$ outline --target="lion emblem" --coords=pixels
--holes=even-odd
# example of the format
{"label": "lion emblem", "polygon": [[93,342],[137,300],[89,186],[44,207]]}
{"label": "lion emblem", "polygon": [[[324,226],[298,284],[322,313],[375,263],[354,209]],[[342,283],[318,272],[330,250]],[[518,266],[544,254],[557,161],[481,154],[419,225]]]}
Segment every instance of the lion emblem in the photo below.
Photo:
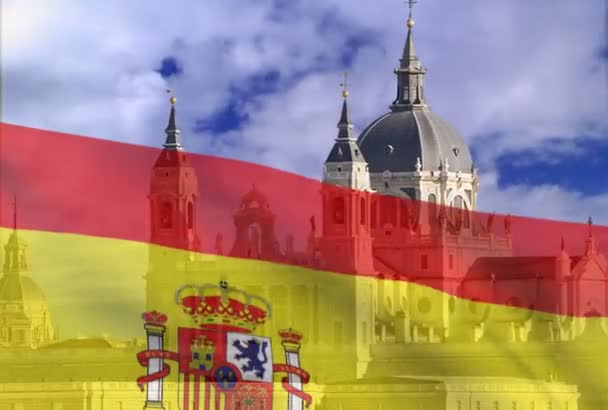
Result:
{"label": "lion emblem", "polygon": [[[263,379],[265,371],[265,365],[268,361],[267,351],[268,343],[264,341],[260,343],[258,340],[252,338],[247,340],[243,343],[239,340],[234,340],[233,346],[240,352],[234,355],[234,358],[239,361],[244,359],[248,361],[240,367],[243,372],[249,372],[253,371],[256,377]],[[260,354],[261,353],[262,357],[260,360]]]}

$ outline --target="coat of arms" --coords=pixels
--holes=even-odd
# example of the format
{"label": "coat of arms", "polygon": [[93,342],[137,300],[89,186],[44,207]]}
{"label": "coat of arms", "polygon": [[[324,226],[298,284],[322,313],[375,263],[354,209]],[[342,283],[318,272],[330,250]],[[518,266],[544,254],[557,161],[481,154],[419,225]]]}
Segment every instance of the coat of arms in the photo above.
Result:
{"label": "coat of arms", "polygon": [[299,367],[299,349],[303,334],[290,329],[279,331],[286,358],[286,364],[273,364],[271,338],[253,334],[255,327],[265,322],[271,311],[269,303],[261,298],[231,287],[224,281],[219,285],[185,286],[177,290],[176,301],[192,318],[196,326],[190,328],[178,327],[178,352],[163,350],[163,338],[167,316],[156,311],[143,314],[149,349],[138,354],[140,365],[147,367],[147,375],[139,378],[138,383],[142,389],[147,385],[146,408],[163,408],[163,379],[169,375],[170,368],[164,361],[169,360],[176,361],[183,385],[183,410],[233,410],[242,409],[253,410],[272,409],[273,378],[276,373],[287,373],[281,383],[288,393],[288,406],[290,410],[298,410],[311,404],[311,397],[302,391],[302,385],[308,382],[309,374]]}

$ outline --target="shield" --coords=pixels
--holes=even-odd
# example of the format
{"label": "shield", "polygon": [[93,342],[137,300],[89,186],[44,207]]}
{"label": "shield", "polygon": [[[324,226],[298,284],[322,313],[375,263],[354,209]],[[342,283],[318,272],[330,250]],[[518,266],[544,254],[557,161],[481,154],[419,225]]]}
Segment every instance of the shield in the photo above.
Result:
{"label": "shield", "polygon": [[244,408],[253,410],[272,408],[272,392],[273,370],[271,339],[236,330],[243,330],[213,326],[197,328],[178,328],[178,352],[180,377],[183,381],[184,409],[227,410]]}
{"label": "shield", "polygon": [[148,368],[148,374],[137,379],[141,390],[148,384],[146,408],[163,408],[163,379],[169,375],[170,368],[163,360],[178,361],[178,376],[179,396],[183,398],[182,410],[267,410],[273,407],[273,378],[275,372],[289,374],[282,379],[282,384],[288,395],[289,409],[301,409],[304,402],[310,406],[311,396],[302,391],[302,385],[309,381],[309,374],[299,367],[299,348],[303,335],[291,329],[278,331],[287,360],[286,364],[273,364],[271,338],[252,334],[256,326],[264,324],[271,311],[269,303],[262,298],[228,286],[223,280],[219,286],[209,284],[200,286],[186,285],[177,290],[175,299],[191,317],[196,328],[178,327],[178,352],[163,350],[163,335],[166,329],[167,316],[155,311],[143,313],[148,341],[148,350],[140,352],[137,357],[141,365]]}

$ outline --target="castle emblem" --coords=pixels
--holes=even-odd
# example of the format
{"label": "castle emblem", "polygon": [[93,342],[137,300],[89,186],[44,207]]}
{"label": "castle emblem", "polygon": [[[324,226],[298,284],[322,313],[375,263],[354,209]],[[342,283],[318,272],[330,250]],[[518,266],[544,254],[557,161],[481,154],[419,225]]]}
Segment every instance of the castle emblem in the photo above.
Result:
{"label": "castle emblem", "polygon": [[213,357],[215,349],[213,343],[206,340],[204,336],[200,336],[200,337],[193,340],[190,347],[192,355],[190,363],[190,368],[194,370],[207,371],[213,367]]}
{"label": "castle emblem", "polygon": [[271,313],[270,305],[262,298],[228,286],[225,281],[218,285],[184,286],[176,291],[176,301],[192,319],[194,327],[178,327],[178,352],[162,349],[168,316],[155,312],[143,314],[149,349],[138,354],[140,365],[147,367],[147,375],[140,377],[138,383],[143,391],[147,384],[146,408],[163,408],[163,379],[170,374],[170,367],[165,361],[176,361],[182,382],[183,410],[229,410],[245,408],[252,410],[272,408],[273,381],[276,374],[285,373],[281,380],[283,388],[288,392],[288,406],[290,410],[300,410],[311,404],[311,398],[301,387],[309,381],[309,374],[299,367],[299,350],[303,334],[291,329],[279,331],[286,358],[286,364],[273,364],[271,337],[252,334],[257,326],[263,324]]}

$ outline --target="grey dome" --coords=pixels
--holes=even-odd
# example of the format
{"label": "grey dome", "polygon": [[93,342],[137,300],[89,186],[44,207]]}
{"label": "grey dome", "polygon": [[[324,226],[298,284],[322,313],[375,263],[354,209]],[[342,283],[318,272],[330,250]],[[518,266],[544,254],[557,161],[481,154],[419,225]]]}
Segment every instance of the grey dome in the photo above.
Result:
{"label": "grey dome", "polygon": [[370,172],[382,172],[387,170],[393,172],[412,172],[416,170],[417,158],[420,158],[422,170],[439,170],[442,161],[447,158],[450,171],[472,172],[473,165],[468,147],[456,130],[428,109],[424,108],[411,110],[395,110],[377,119],[363,131],[358,141],[361,150],[369,165]]}
{"label": "grey dome", "polygon": [[27,275],[16,273],[7,273],[0,280],[0,301],[7,303],[23,303],[24,305],[31,304],[38,305],[42,303],[46,303],[46,298],[43,292],[33,279]]}

